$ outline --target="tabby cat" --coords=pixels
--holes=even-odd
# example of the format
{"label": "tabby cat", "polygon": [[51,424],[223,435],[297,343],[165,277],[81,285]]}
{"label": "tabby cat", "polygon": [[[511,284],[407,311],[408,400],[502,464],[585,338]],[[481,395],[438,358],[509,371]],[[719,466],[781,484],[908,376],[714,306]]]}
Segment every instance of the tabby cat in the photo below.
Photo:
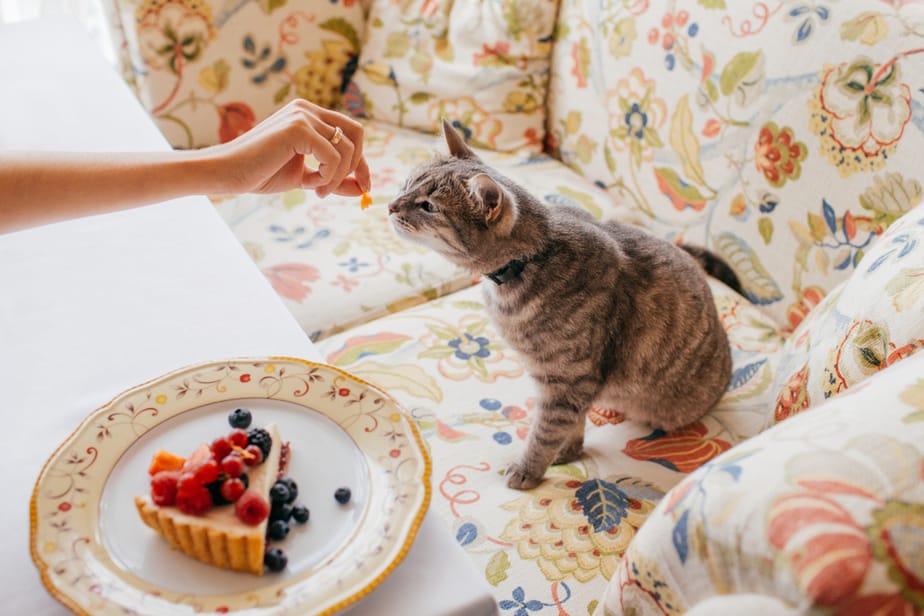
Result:
{"label": "tabby cat", "polygon": [[731,376],[730,347],[704,276],[704,266],[739,289],[735,275],[721,260],[702,248],[683,249],[637,228],[615,222],[599,222],[581,208],[562,206],[546,207],[517,184],[488,167],[469,147],[445,119],[443,129],[450,156],[440,155],[412,171],[403,192],[388,206],[390,221],[399,236],[424,245],[462,267],[486,277],[483,287],[487,311],[510,346],[521,354],[540,394],[524,455],[508,469],[507,485],[524,490],[539,485],[549,464],[572,462],[582,454],[586,413],[592,405],[618,410],[628,419],[670,432],[696,421],[712,408],[723,394]]}

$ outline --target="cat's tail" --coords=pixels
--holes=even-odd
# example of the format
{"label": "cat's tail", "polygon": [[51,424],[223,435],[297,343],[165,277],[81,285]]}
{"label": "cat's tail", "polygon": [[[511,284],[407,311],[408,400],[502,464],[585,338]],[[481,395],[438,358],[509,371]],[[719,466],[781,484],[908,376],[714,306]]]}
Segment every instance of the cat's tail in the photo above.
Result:
{"label": "cat's tail", "polygon": [[743,296],[747,296],[736,273],[725,261],[714,253],[700,246],[684,244],[678,246],[692,256],[701,266],[707,274],[719,280],[736,292]]}

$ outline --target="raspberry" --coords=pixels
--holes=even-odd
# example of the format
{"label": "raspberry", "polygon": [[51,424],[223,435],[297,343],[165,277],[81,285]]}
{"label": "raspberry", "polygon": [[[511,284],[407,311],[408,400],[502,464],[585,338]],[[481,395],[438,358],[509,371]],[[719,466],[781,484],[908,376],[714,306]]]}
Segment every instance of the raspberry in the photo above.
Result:
{"label": "raspberry", "polygon": [[180,475],[179,471],[172,471],[166,470],[156,473],[151,480],[151,497],[154,503],[159,506],[173,506],[176,500],[177,484]]}
{"label": "raspberry", "polygon": [[212,506],[213,502],[209,491],[204,485],[199,485],[191,489],[183,489],[179,490],[176,496],[176,506],[184,513],[192,515],[204,515]]}
{"label": "raspberry", "polygon": [[232,428],[246,429],[250,426],[252,419],[252,414],[248,409],[242,408],[237,408],[229,414],[228,421]]}
{"label": "raspberry", "polygon": [[242,457],[238,453],[234,452],[222,459],[220,467],[222,472],[226,473],[230,478],[238,478],[244,471],[244,463]]}
{"label": "raspberry", "polygon": [[179,475],[177,485],[178,491],[190,491],[202,485],[198,480],[193,472],[189,471],[184,471]]}
{"label": "raspberry", "polygon": [[220,460],[229,454],[232,450],[231,442],[226,437],[219,437],[213,441],[210,448],[214,458]]}
{"label": "raspberry", "polygon": [[219,474],[219,464],[213,459],[209,459],[204,462],[194,471],[194,475],[197,481],[202,485],[210,483],[216,480]]}
{"label": "raspberry", "polygon": [[239,478],[230,478],[221,483],[221,494],[224,499],[229,502],[234,502],[238,500],[245,491],[244,483]]}
{"label": "raspberry", "polygon": [[238,518],[243,522],[249,525],[256,525],[261,523],[268,515],[270,511],[269,503],[257,492],[253,490],[246,490],[237,501],[235,507],[235,511]]}
{"label": "raspberry", "polygon": [[248,445],[244,451],[248,455],[243,456],[245,463],[249,466],[255,466],[261,464],[264,458],[262,450],[257,445]]}
{"label": "raspberry", "polygon": [[248,436],[247,432],[241,429],[235,429],[230,432],[227,438],[231,443],[233,447],[243,448],[247,447],[248,443]]}

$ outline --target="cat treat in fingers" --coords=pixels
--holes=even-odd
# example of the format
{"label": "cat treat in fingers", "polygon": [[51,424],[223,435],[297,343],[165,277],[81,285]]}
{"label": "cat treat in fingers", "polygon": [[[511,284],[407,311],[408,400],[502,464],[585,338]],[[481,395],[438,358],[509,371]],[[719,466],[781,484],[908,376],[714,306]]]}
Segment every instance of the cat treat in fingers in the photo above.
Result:
{"label": "cat treat in fingers", "polygon": [[730,347],[706,281],[707,271],[740,291],[736,275],[722,260],[703,248],[673,245],[640,229],[613,221],[598,221],[581,208],[544,205],[523,188],[485,163],[467,146],[463,139],[445,119],[442,126],[450,155],[441,155],[411,171],[404,191],[387,207],[391,224],[399,236],[432,249],[450,261],[482,276],[486,309],[501,335],[522,357],[540,392],[524,454],[508,471],[508,486],[524,490],[539,485],[549,464],[572,462],[582,454],[586,413],[592,405],[619,410],[627,419],[670,432],[696,421],[719,401],[731,377]]}

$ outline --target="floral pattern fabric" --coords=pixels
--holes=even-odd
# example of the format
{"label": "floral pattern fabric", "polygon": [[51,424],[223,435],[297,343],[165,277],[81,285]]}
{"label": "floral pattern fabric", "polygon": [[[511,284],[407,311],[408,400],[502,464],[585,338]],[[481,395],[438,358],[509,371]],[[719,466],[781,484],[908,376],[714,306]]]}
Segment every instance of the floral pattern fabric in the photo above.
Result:
{"label": "floral pattern fabric", "polygon": [[396,397],[416,421],[433,457],[433,507],[450,525],[457,541],[467,551],[497,595],[501,614],[540,613],[587,613],[593,609],[642,523],[668,490],[690,472],[761,430],[772,401],[775,358],[783,344],[781,332],[770,318],[718,282],[711,281],[716,301],[733,346],[734,376],[724,400],[710,415],[684,430],[669,435],[626,421],[609,409],[593,409],[589,416],[585,455],[576,463],[551,467],[542,485],[528,492],[507,489],[503,475],[522,450],[536,402],[536,391],[521,358],[507,346],[485,315],[480,288],[476,286],[350,329],[318,343],[325,361],[379,385]]}
{"label": "floral pattern fabric", "polygon": [[428,132],[439,132],[442,118],[448,118],[473,146],[496,150],[542,150],[545,131],[545,104],[549,75],[552,35],[558,8],[558,0],[516,0],[488,1],[414,0],[408,1],[374,0],[359,65],[343,99],[347,109],[355,115]]}
{"label": "floral pattern fabric", "polygon": [[791,330],[820,298],[851,274],[875,240],[892,221],[922,201],[918,159],[924,148],[923,99],[917,77],[924,69],[924,6],[910,2],[820,1],[783,0],[778,2],[697,0],[601,2],[590,0],[563,0],[554,50],[549,109],[550,146],[562,160],[609,191],[658,234],[706,244],[731,262],[751,299]]}
{"label": "floral pattern fabric", "polygon": [[357,0],[262,0],[250,2],[230,2],[215,0],[104,0],[112,20],[118,25],[116,40],[124,41],[121,55],[137,94],[173,147],[195,148],[229,141],[244,132],[289,100],[298,96],[327,107],[335,106],[351,67],[355,65],[365,24],[365,11]]}
{"label": "floral pattern fabric", "polygon": [[745,613],[756,597],[774,598],[787,613],[836,615],[883,614],[917,614],[924,610],[924,449],[924,354],[917,354],[816,409],[780,424],[704,465],[662,499],[628,548],[596,614],[679,615],[716,596],[724,594],[724,613]]}
{"label": "floral pattern fabric", "polygon": [[[297,190],[280,195],[244,195],[217,201],[215,206],[280,296],[312,338],[318,339],[360,323],[446,294],[473,284],[477,278],[422,247],[400,240],[391,229],[385,205],[398,194],[411,168],[446,148],[443,138],[367,120],[365,151],[371,167],[374,205],[362,211],[358,199],[330,196],[321,201],[311,191]],[[609,195],[552,158],[481,151],[481,155],[500,171],[528,186],[547,203],[567,203],[585,208],[598,218],[613,218],[618,214]]]}

